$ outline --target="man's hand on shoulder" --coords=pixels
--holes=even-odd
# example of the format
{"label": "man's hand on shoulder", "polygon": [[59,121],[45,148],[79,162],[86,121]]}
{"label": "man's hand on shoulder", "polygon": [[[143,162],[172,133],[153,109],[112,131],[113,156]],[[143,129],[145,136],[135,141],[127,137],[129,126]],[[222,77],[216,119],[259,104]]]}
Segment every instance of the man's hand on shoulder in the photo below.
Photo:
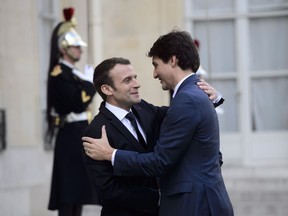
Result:
{"label": "man's hand on shoulder", "polygon": [[202,79],[201,80],[200,82],[197,82],[197,84],[199,87],[201,89],[208,95],[210,100],[214,103],[216,103],[220,101],[222,97],[221,93],[219,92],[213,87],[208,83]]}
{"label": "man's hand on shoulder", "polygon": [[102,135],[100,139],[96,139],[89,137],[82,137],[83,144],[86,155],[95,160],[104,160],[111,161],[112,155],[112,154],[114,150],[110,145],[108,141],[106,131],[105,126],[102,126]]}

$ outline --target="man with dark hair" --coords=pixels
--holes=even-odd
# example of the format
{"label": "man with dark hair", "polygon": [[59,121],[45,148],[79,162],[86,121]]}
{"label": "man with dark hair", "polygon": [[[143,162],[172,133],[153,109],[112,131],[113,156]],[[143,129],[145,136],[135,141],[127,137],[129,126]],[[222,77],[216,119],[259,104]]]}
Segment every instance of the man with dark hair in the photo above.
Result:
{"label": "man with dark hair", "polygon": [[[153,143],[157,140],[160,126],[168,108],[166,107],[157,107],[150,104],[140,98],[139,91],[140,85],[137,79],[137,76],[129,60],[122,58],[111,58],[103,61],[95,68],[93,81],[96,89],[104,101],[102,102],[98,113],[84,132],[84,136],[97,137],[101,137],[101,126],[104,124],[109,132],[108,138],[115,148],[145,153],[153,151]],[[152,177],[131,176],[127,177],[115,177],[113,174],[113,168],[111,163],[103,161],[96,161],[85,155],[84,160],[86,167],[94,185],[98,192],[100,203],[102,206],[101,216],[158,216],[158,210],[159,193],[156,178]],[[141,136],[146,144],[140,143],[138,135],[132,125],[127,115],[129,112],[133,113],[136,117]]]}
{"label": "man with dark hair", "polygon": [[[219,159],[220,142],[219,137],[219,125],[215,108],[207,96],[197,85],[199,78],[195,73],[199,67],[200,62],[198,52],[189,33],[182,31],[173,31],[160,37],[154,44],[148,54],[154,66],[154,78],[159,79],[164,90],[173,90],[173,99],[160,128],[160,134],[153,151],[148,153],[142,153],[124,150],[115,148],[114,143],[106,137],[105,126],[102,130],[102,139],[83,138],[83,144],[87,155],[95,160],[111,160],[113,165],[113,173],[115,177],[134,176],[159,176],[161,193],[160,216],[178,216],[195,215],[208,216],[212,215],[233,216],[233,209],[224,182],[221,172],[221,163]],[[106,130],[109,139],[110,131]],[[109,145],[108,140],[112,146]]]}

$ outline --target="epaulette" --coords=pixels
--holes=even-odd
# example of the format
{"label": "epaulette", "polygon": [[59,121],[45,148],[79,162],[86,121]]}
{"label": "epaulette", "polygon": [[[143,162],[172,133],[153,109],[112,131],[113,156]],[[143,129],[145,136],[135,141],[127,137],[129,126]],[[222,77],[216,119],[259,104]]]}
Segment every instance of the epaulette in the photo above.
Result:
{"label": "epaulette", "polygon": [[83,89],[81,93],[82,101],[84,103],[85,103],[90,100],[91,96],[87,95],[87,94]]}
{"label": "epaulette", "polygon": [[60,65],[56,65],[53,69],[53,71],[49,74],[54,77],[55,77],[62,73],[62,69],[61,69]]}

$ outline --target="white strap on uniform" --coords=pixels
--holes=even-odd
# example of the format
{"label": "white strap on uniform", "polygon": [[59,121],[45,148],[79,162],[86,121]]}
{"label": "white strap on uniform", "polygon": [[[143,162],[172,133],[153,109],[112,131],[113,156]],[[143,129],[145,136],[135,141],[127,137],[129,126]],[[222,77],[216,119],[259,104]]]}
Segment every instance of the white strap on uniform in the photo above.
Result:
{"label": "white strap on uniform", "polygon": [[86,111],[81,113],[76,113],[72,112],[67,115],[66,117],[66,121],[69,123],[73,122],[80,121],[88,120],[88,114]]}

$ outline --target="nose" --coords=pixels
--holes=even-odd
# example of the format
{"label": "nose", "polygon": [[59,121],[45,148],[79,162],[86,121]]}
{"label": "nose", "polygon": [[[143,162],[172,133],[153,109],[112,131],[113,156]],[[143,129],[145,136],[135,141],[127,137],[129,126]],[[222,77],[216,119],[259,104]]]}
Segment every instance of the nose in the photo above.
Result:
{"label": "nose", "polygon": [[153,78],[156,79],[158,78],[158,75],[155,69],[153,72]]}
{"label": "nose", "polygon": [[136,79],[134,79],[134,86],[132,87],[136,88],[140,88],[141,86],[138,80]]}

